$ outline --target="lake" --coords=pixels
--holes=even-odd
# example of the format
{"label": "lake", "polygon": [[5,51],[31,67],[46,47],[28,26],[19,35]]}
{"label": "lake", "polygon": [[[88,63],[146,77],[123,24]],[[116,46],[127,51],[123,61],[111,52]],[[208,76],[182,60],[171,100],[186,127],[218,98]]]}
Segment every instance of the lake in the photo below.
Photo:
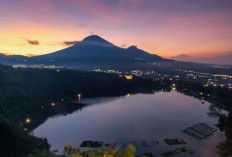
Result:
{"label": "lake", "polygon": [[[185,129],[199,123],[204,123],[212,127],[217,128],[215,125],[218,123],[218,117],[208,116],[210,103],[206,102],[203,103],[198,99],[177,92],[174,90],[170,92],[157,92],[153,94],[142,94],[130,95],[122,97],[83,99],[80,101],[83,103],[88,104],[82,109],[67,115],[60,115],[48,118],[46,121],[33,130],[33,134],[36,136],[46,138],[51,145],[51,150],[58,150],[58,154],[61,154],[65,145],[70,144],[74,146],[80,146],[81,142],[87,140],[92,140],[101,141],[105,143],[110,143],[115,140],[117,144],[122,143],[128,145],[131,141],[135,141],[136,150],[136,154],[151,153],[155,156],[161,156],[162,153],[182,147],[187,147],[194,151],[194,154],[182,153],[175,156],[193,156],[204,157],[208,156],[213,157],[217,157],[216,148],[217,144],[225,139],[218,129],[213,135],[201,140],[197,139],[182,132]],[[162,140],[166,138],[181,138],[188,143],[186,144],[170,146]],[[158,141],[159,145],[154,145],[151,141]],[[146,145],[142,144],[142,141],[145,141]]]}

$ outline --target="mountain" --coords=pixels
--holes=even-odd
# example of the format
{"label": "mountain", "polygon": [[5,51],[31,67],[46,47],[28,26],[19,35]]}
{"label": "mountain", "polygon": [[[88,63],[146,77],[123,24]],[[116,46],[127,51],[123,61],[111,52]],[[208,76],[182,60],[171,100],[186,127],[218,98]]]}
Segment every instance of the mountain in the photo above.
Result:
{"label": "mountain", "polygon": [[156,55],[153,55],[146,52],[137,48],[136,46],[132,46],[126,49],[118,47],[98,36],[94,35],[90,36],[85,38],[85,39],[70,47],[50,54],[47,54],[42,56],[34,57],[37,58],[41,58],[57,59],[61,58],[63,59],[67,58],[74,59],[72,58],[79,59],[85,59],[89,58],[89,59],[93,58],[97,59],[101,58],[108,59],[115,59],[119,58],[122,59],[126,58],[129,59],[133,59],[137,57],[141,57],[141,59],[147,59],[156,61],[159,60],[163,60],[162,58]]}
{"label": "mountain", "polygon": [[171,57],[171,59],[179,61],[187,61],[191,59],[191,57],[187,55],[183,54],[182,55],[178,55],[173,57]]}
{"label": "mountain", "polygon": [[215,64],[228,65],[232,65],[232,54],[218,55],[220,56],[212,57],[193,57],[186,55],[182,54],[184,55],[180,55],[172,57],[171,59],[179,61],[191,62],[202,63]]}
{"label": "mountain", "polygon": [[92,35],[83,39],[82,41],[78,42],[72,46],[52,53],[38,56],[32,57],[27,58],[27,64],[37,64],[56,65],[83,70],[90,70],[98,68],[105,69],[111,68],[112,69],[134,69],[147,66],[152,63],[159,62],[170,61],[153,54],[148,53],[142,50],[137,48],[136,46],[132,46],[127,48],[122,48],[118,47],[104,39],[96,35]]}
{"label": "mountain", "polygon": [[8,56],[0,53],[0,63],[3,64],[14,64],[21,63],[27,61],[28,57],[19,55],[10,55]]}

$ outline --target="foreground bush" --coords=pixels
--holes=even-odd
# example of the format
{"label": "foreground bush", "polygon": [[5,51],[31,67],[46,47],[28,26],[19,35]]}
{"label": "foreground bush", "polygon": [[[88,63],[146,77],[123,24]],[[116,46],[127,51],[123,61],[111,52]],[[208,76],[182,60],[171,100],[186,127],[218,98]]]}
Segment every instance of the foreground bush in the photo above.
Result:
{"label": "foreground bush", "polygon": [[64,155],[70,157],[134,157],[134,154],[136,150],[134,146],[135,145],[130,145],[122,152],[117,151],[119,150],[120,146],[119,147],[115,149],[109,148],[104,148],[100,150],[91,150],[91,149],[87,151],[81,151],[80,148],[76,147],[73,147],[69,145],[68,145],[64,147]]}

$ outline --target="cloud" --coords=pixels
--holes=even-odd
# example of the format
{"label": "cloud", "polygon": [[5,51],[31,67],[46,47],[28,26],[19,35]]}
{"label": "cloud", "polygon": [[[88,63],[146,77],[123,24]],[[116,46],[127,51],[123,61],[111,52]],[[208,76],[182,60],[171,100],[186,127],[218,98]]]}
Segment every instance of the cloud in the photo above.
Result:
{"label": "cloud", "polygon": [[20,38],[25,40],[29,43],[27,44],[34,45],[39,45],[40,44],[38,40],[31,40],[26,38],[20,37]]}
{"label": "cloud", "polygon": [[68,46],[71,45],[77,44],[79,41],[64,41],[63,44]]}
{"label": "cloud", "polygon": [[81,28],[85,28],[89,25],[85,24],[79,24],[78,27]]}

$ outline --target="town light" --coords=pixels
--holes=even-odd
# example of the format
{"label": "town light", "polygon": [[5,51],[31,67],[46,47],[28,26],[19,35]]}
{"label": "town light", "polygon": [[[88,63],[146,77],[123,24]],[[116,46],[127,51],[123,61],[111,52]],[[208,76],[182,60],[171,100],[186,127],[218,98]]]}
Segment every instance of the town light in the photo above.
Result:
{"label": "town light", "polygon": [[130,97],[131,95],[129,92],[126,96],[126,97]]}
{"label": "town light", "polygon": [[134,77],[132,75],[124,75],[127,80],[130,80]]}

